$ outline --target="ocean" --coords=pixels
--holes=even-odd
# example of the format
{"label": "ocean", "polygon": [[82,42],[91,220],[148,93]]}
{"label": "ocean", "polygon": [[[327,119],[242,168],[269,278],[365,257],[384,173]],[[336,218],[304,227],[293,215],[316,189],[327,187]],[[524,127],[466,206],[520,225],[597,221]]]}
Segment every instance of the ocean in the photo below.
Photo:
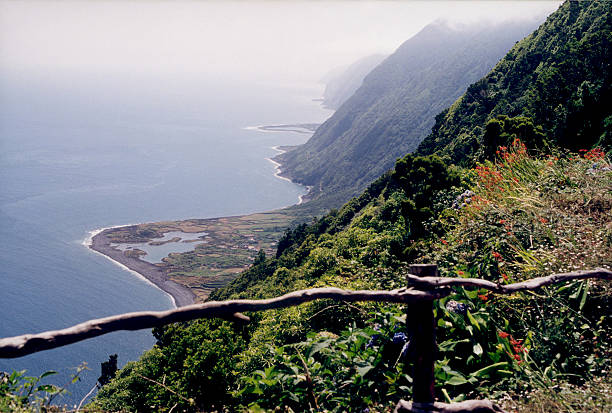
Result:
{"label": "ocean", "polygon": [[[255,131],[251,126],[299,123],[321,123],[332,113],[313,100],[322,94],[321,84],[274,84],[221,79],[204,79],[196,75],[179,77],[78,75],[55,77],[42,74],[1,72],[0,81],[0,303],[0,337],[63,328],[86,320],[131,311],[168,309],[173,305],[169,296],[83,245],[91,231],[104,227],[154,221],[229,216],[269,210],[297,203],[305,188],[274,176],[276,166],[267,159],[277,154],[273,146],[301,144],[310,137],[304,133]],[[100,373],[100,363],[116,352],[121,366],[155,344],[151,332],[147,331],[121,332],[17,359],[0,359],[0,371],[27,370],[29,376],[52,370],[60,372],[48,381],[62,386],[84,361],[90,369],[82,372],[80,382],[67,386],[71,394],[54,402],[71,404],[78,403],[94,384]]]}

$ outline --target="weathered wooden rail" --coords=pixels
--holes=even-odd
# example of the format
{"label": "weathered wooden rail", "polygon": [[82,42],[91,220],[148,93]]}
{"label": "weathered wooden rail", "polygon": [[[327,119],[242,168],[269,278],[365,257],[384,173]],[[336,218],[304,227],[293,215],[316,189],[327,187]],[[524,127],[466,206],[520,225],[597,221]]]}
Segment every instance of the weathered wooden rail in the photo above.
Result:
{"label": "weathered wooden rail", "polygon": [[259,311],[294,306],[320,299],[330,299],[347,302],[368,301],[407,304],[407,327],[414,356],[413,389],[413,402],[400,401],[396,407],[396,412],[435,412],[446,413],[469,412],[502,412],[500,408],[487,400],[477,400],[451,404],[435,402],[434,387],[434,365],[436,350],[433,300],[446,296],[452,292],[451,287],[460,286],[470,288],[485,289],[498,294],[511,294],[522,291],[535,290],[545,286],[574,280],[591,279],[612,280],[612,271],[599,268],[594,270],[555,274],[517,283],[504,285],[480,279],[438,277],[437,266],[432,264],[418,264],[410,267],[410,272],[407,276],[408,287],[389,291],[350,291],[337,288],[316,288],[297,291],[275,298],[259,300],[232,300],[191,305],[167,311],[152,311],[128,313],[84,322],[68,328],[35,334],[28,334],[0,339],[0,358],[14,358],[67,345],[116,331],[146,329],[172,323],[203,318],[223,318],[238,322],[248,322],[249,318],[242,313],[248,311]]}

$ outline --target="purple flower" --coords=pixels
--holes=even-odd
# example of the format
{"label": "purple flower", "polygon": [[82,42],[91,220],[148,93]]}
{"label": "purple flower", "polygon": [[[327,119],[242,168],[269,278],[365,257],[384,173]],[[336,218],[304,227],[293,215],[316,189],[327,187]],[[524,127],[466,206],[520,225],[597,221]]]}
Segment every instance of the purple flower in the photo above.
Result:
{"label": "purple flower", "polygon": [[366,346],[366,349],[371,348],[373,348],[376,343],[378,339],[379,335],[375,334],[377,335],[372,335],[369,341]]}
{"label": "purple flower", "polygon": [[465,304],[458,302],[454,300],[449,300],[446,304],[446,308],[449,312],[453,312],[453,313],[465,315],[467,311],[467,307]]}
{"label": "purple flower", "polygon": [[402,344],[406,342],[407,340],[405,333],[401,332],[397,332],[399,333],[395,333],[392,339],[392,342],[395,344]]}

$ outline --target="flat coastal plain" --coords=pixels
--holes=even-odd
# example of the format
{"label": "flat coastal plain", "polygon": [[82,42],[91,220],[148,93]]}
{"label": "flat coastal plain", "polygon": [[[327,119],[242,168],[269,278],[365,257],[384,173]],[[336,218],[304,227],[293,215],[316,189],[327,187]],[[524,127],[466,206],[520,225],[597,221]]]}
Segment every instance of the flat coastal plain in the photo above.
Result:
{"label": "flat coastal plain", "polygon": [[[241,216],[149,223],[106,229],[93,236],[90,248],[106,256],[116,262],[139,274],[172,297],[177,307],[205,301],[211,291],[230,282],[241,272],[249,267],[261,249],[268,255],[275,254],[278,240],[289,225],[297,218],[294,213],[283,210]],[[194,243],[195,250],[181,253],[171,253],[159,263],[153,264],[142,259],[143,255],[130,250],[122,251],[114,245],[124,243],[149,243],[154,245],[165,233],[175,231],[187,233],[207,233]]]}

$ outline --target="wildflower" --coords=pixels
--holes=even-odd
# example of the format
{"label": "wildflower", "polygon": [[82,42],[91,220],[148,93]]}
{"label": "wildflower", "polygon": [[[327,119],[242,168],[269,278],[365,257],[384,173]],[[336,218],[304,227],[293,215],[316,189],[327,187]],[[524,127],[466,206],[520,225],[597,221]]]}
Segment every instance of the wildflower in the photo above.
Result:
{"label": "wildflower", "polygon": [[379,337],[378,333],[374,335],[372,335],[370,339],[366,345],[366,349],[373,348],[376,344],[377,341]]}
{"label": "wildflower", "polygon": [[454,300],[450,300],[446,303],[445,308],[450,312],[452,312],[458,314],[465,315],[467,312],[467,307],[465,304],[458,302]]}
{"label": "wildflower", "polygon": [[499,224],[503,224],[502,225],[506,223],[506,220],[502,219],[500,219],[499,222]]}
{"label": "wildflower", "polygon": [[538,219],[540,220],[539,221],[544,224],[548,222],[548,220],[542,217]]}
{"label": "wildflower", "polygon": [[399,333],[395,333],[392,339],[392,342],[395,344],[402,344],[406,342],[407,340],[405,333],[401,332],[397,332]]}
{"label": "wildflower", "polygon": [[493,257],[499,261],[501,261],[503,259],[500,253],[499,253],[495,251],[494,251],[491,253]]}
{"label": "wildflower", "polygon": [[508,277],[507,274],[503,273],[501,274],[503,279],[506,281],[508,281]]}
{"label": "wildflower", "polygon": [[502,338],[506,338],[510,336],[510,334],[503,331],[500,331],[498,334],[499,337]]}
{"label": "wildflower", "polygon": [[457,273],[459,276],[464,276],[465,274],[465,272],[461,270],[458,270]]}
{"label": "wildflower", "polygon": [[488,298],[488,293],[486,294],[479,294],[478,297],[479,298],[483,301],[488,301],[489,297]]}
{"label": "wildflower", "polygon": [[444,239],[442,237],[441,241],[444,245],[448,245],[448,242]]}

